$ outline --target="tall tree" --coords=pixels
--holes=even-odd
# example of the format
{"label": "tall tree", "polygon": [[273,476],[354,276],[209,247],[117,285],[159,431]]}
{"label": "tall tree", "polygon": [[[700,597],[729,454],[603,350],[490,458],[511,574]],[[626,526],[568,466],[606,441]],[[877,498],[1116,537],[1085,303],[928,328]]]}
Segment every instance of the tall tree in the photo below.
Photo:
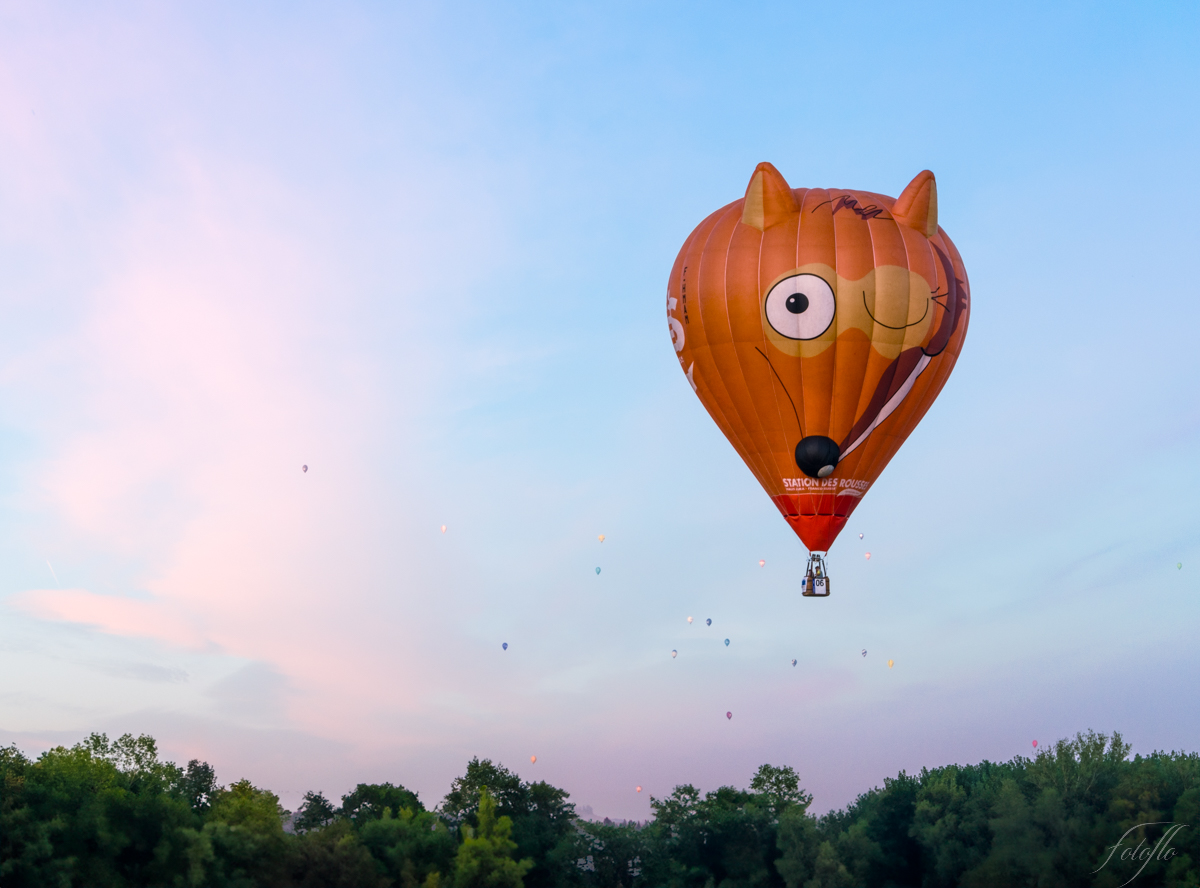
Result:
{"label": "tall tree", "polygon": [[332,804],[321,792],[308,791],[304,795],[301,803],[292,821],[292,825],[298,833],[302,833],[325,826],[333,821],[337,813]]}
{"label": "tall tree", "polygon": [[519,857],[536,861],[525,881],[529,888],[553,888],[558,877],[548,864],[551,853],[560,840],[572,831],[575,814],[567,792],[544,782],[526,783],[500,764],[474,758],[468,764],[465,774],[455,780],[440,809],[442,814],[453,825],[475,825],[481,789],[486,788],[495,801],[498,815],[509,817],[512,823],[512,837],[517,845]]}
{"label": "tall tree", "polygon": [[508,816],[497,816],[497,806],[488,789],[484,786],[480,791],[476,815],[477,826],[473,828],[465,824],[461,828],[463,832],[463,841],[458,850],[455,863],[454,885],[458,888],[523,888],[523,876],[534,865],[532,860],[515,860],[513,856],[518,847],[511,838],[512,822]]}

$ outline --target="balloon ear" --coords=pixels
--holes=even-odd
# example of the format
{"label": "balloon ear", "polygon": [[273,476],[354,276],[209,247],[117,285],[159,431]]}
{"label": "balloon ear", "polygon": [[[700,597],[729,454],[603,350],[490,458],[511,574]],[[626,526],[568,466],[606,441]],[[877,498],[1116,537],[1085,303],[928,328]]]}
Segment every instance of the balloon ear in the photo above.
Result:
{"label": "balloon ear", "polygon": [[761,231],[782,221],[799,210],[792,190],[781,174],[769,163],[763,162],[757,166],[746,190],[742,223]]}
{"label": "balloon ear", "polygon": [[918,231],[927,237],[933,237],[938,231],[937,208],[937,192],[934,174],[928,170],[923,170],[908,185],[897,200],[892,210],[893,217],[903,224]]}

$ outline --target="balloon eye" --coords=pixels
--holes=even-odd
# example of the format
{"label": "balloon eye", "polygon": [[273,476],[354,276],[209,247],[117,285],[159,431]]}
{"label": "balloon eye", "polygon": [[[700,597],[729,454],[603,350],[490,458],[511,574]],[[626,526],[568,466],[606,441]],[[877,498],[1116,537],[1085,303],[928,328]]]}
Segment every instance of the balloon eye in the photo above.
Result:
{"label": "balloon eye", "polygon": [[797,274],[778,282],[767,295],[764,307],[767,320],[772,329],[786,338],[796,340],[810,340],[821,336],[831,325],[836,309],[836,300],[831,286],[821,276],[810,274]]}

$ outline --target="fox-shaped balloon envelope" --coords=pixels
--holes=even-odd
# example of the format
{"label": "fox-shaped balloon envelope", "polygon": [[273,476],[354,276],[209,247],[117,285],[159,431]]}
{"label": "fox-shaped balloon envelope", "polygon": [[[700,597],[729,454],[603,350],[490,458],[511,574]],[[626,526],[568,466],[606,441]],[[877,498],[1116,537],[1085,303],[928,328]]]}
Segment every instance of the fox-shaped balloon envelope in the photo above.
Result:
{"label": "fox-shaped balloon envelope", "polygon": [[966,271],[956,247],[938,225],[936,181],[930,171],[920,172],[897,198],[846,189],[792,188],[770,163],[758,165],[743,197],[711,214],[687,238],[674,264],[668,287],[667,312],[672,340],[683,370],[700,400],[809,550],[826,553],[855,507],[935,400],[954,367],[967,331],[970,303]]}

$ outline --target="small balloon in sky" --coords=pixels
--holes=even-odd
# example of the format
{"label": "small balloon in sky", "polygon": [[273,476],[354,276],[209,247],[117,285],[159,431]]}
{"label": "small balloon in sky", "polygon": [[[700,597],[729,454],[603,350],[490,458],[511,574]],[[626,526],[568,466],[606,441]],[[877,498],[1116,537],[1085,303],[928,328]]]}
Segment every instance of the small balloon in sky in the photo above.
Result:
{"label": "small balloon in sky", "polygon": [[677,655],[677,650],[673,649],[671,652],[671,657],[676,659]]}
{"label": "small balloon in sky", "polygon": [[307,473],[308,469],[307,465],[305,464],[306,465],[302,465],[302,472]]}
{"label": "small balloon in sky", "polygon": [[445,533],[447,528],[446,525],[441,525],[440,529],[443,534]]}
{"label": "small balloon in sky", "polygon": [[791,663],[794,668],[797,664],[797,660],[796,659],[792,659]]}
{"label": "small balloon in sky", "polygon": [[508,646],[508,643],[506,642],[504,643],[502,643],[502,648],[503,650],[507,650]]}
{"label": "small balloon in sky", "polygon": [[640,785],[636,787],[636,790],[639,794],[642,790],[642,787]]}
{"label": "small balloon in sky", "polygon": [[537,759],[536,755],[531,755],[530,759],[531,763],[536,763]]}
{"label": "small balloon in sky", "polygon": [[893,667],[894,661],[890,658],[887,662],[888,668],[890,669]]}
{"label": "small balloon in sky", "polygon": [[861,532],[859,535],[859,539],[861,540],[865,537],[864,536]]}
{"label": "small balloon in sky", "polygon": [[725,646],[729,646],[730,642],[730,641],[727,637],[724,641]]}
{"label": "small balloon in sky", "polygon": [[598,576],[601,572],[601,569],[599,566],[595,568],[595,572]]}
{"label": "small balloon in sky", "polygon": [[727,719],[731,719],[732,717],[732,713],[731,711],[727,711],[726,715]]}
{"label": "small balloon in sky", "polygon": [[1037,740],[1033,740],[1032,743],[1033,748],[1036,748],[1037,746]]}
{"label": "small balloon in sky", "polygon": [[687,619],[687,621],[690,625],[693,621],[693,617],[692,616],[688,616]]}
{"label": "small balloon in sky", "polygon": [[867,651],[866,649],[862,649],[861,654],[864,659],[867,655]]}
{"label": "small balloon in sky", "polygon": [[599,542],[603,543],[605,539],[605,535],[601,533],[598,537]]}
{"label": "small balloon in sky", "polygon": [[706,619],[706,625],[711,627],[712,623],[712,622],[711,618],[707,618],[709,619]]}
{"label": "small balloon in sky", "polygon": [[765,565],[765,560],[761,559],[758,561],[760,567],[764,567]]}
{"label": "small balloon in sky", "polygon": [[870,552],[866,552],[864,558],[869,561],[871,558],[871,554]]}

